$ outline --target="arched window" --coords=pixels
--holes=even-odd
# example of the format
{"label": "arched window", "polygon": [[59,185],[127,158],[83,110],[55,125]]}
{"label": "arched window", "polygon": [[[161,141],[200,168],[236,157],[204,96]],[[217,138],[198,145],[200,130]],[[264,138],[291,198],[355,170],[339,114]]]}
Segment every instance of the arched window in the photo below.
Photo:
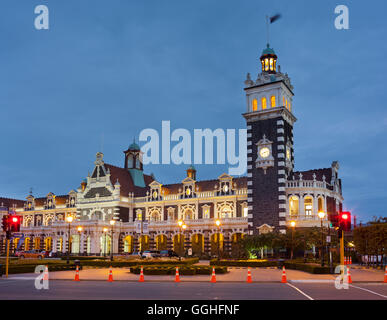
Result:
{"label": "arched window", "polygon": [[262,107],[263,110],[267,108],[267,101],[266,97],[262,97],[261,101]]}
{"label": "arched window", "polygon": [[319,197],[318,200],[318,212],[320,212],[324,211],[324,204],[323,206],[324,201],[323,197]]}
{"label": "arched window", "polygon": [[291,111],[291,105],[289,101],[288,106],[288,110]]}
{"label": "arched window", "polygon": [[258,109],[258,104],[257,99],[253,99],[252,104],[252,111],[257,111]]}
{"label": "arched window", "polygon": [[134,166],[134,159],[132,154],[131,153],[128,157],[128,168],[133,168]]}
{"label": "arched window", "polygon": [[271,96],[271,107],[276,107],[276,100],[275,96]]}
{"label": "arched window", "polygon": [[273,71],[274,70],[273,59],[274,58],[270,58],[270,70]]}
{"label": "arched window", "polygon": [[305,215],[307,216],[311,216],[313,212],[313,198],[309,196],[308,196],[304,198],[304,207]]}
{"label": "arched window", "polygon": [[265,71],[268,71],[269,69],[269,60],[267,57],[265,60]]}
{"label": "arched window", "polygon": [[184,212],[184,220],[189,220],[193,219],[193,214],[192,210],[188,209],[187,208]]}
{"label": "arched window", "polygon": [[140,169],[140,161],[138,157],[136,157],[136,168],[139,169]]}
{"label": "arched window", "polygon": [[283,106],[285,106],[285,97],[283,95]]}
{"label": "arched window", "polygon": [[299,214],[299,201],[298,197],[295,196],[291,196],[289,199],[289,214],[293,216],[295,216]]}

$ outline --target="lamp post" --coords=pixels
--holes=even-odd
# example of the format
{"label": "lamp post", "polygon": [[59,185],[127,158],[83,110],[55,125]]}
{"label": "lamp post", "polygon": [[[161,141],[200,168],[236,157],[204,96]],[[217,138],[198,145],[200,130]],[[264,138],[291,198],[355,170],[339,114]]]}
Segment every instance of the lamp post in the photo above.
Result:
{"label": "lamp post", "polygon": [[113,228],[116,221],[112,219],[111,221],[110,219],[111,231],[111,253],[110,260],[113,261]]}
{"label": "lamp post", "polygon": [[72,216],[68,216],[66,219],[66,220],[68,223],[68,240],[67,257],[67,264],[69,264],[70,247],[70,236],[71,228],[71,224],[73,220],[73,217]]}
{"label": "lamp post", "polygon": [[325,213],[322,211],[318,212],[318,214],[319,217],[321,222],[321,266],[324,266],[324,253],[323,236],[323,220],[325,216]]}
{"label": "lamp post", "polygon": [[79,256],[81,253],[81,232],[83,231],[83,227],[82,226],[78,226],[77,229],[77,230],[79,234]]}
{"label": "lamp post", "polygon": [[218,255],[217,259],[219,262],[220,258],[220,228],[221,222],[218,218],[215,222],[215,224],[218,228],[218,240],[217,238],[218,242],[217,240],[218,244],[217,242],[218,246],[217,247]]}
{"label": "lamp post", "polygon": [[[183,242],[183,252],[184,250],[185,244],[184,246],[185,238],[185,230],[187,227],[187,225],[182,221],[184,220],[179,220],[178,223],[178,225],[181,231],[181,235],[182,234],[184,239]],[[179,254],[179,258],[180,260],[180,256]]]}
{"label": "lamp post", "polygon": [[107,243],[107,236],[108,228],[106,227],[103,228],[104,236],[104,257],[106,257]]}
{"label": "lamp post", "polygon": [[290,224],[290,225],[292,228],[291,244],[291,257],[289,258],[293,259],[294,243],[294,234],[296,223],[295,221],[291,221]]}

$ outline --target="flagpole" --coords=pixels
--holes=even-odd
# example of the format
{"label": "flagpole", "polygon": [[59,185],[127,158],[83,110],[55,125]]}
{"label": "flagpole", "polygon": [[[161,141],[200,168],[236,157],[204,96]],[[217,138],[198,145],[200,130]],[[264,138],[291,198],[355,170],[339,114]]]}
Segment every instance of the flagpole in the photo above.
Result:
{"label": "flagpole", "polygon": [[266,16],[266,20],[267,32],[267,44],[269,44],[269,16]]}

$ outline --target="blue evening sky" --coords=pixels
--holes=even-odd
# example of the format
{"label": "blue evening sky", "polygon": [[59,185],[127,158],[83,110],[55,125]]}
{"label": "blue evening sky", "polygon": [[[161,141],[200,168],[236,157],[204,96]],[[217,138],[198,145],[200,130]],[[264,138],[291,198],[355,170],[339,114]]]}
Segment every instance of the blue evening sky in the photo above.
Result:
{"label": "blue evening sky", "polygon": [[[386,97],[387,51],[385,14],[387,7],[386,1],[354,1],[306,0],[278,1],[244,0],[238,1],[120,0],[37,0],[25,1],[3,0],[1,4],[0,35],[0,104],[1,109],[0,144],[0,196],[25,199],[31,187],[35,196],[44,196],[48,193],[65,194],[78,187],[81,181],[93,167],[96,152],[101,150],[102,143],[105,162],[123,166],[123,152],[144,127],[160,130],[162,120],[171,120],[172,129],[179,128],[244,128],[245,99],[242,85],[248,71],[254,80],[260,68],[258,58],[266,44],[265,15],[280,12],[283,17],[271,26],[271,44],[278,56],[282,71],[288,73],[293,82],[295,95],[292,107],[298,120],[294,127],[296,170],[330,167],[332,161],[339,160],[345,201],[344,206],[364,222],[375,216],[386,216],[386,135],[387,124]],[[180,181],[185,177],[186,165],[149,165],[144,171],[154,173],[158,181],[165,183]],[[337,4],[347,4],[350,11],[350,30],[335,30],[334,25],[334,10]],[[46,4],[50,11],[50,31],[34,29],[34,7],[40,4]],[[228,170],[224,165],[198,165],[198,179],[213,179]]]}

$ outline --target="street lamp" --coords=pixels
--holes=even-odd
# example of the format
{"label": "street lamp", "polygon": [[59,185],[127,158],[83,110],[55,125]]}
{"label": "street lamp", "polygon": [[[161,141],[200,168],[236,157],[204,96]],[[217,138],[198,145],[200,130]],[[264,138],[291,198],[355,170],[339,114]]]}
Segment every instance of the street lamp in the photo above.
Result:
{"label": "street lamp", "polygon": [[110,219],[111,231],[111,253],[110,260],[113,261],[113,228],[116,221],[112,219],[111,221]]}
{"label": "street lamp", "polygon": [[103,229],[105,241],[104,242],[104,257],[106,257],[107,241],[107,237],[106,233],[108,232],[108,228],[106,227],[103,228]]}
{"label": "street lamp", "polygon": [[220,228],[221,222],[218,218],[215,222],[215,224],[218,228],[218,238],[217,241],[218,239],[217,243],[218,241],[217,245],[218,243],[217,247],[218,255],[217,259],[219,262],[220,258]]}
{"label": "street lamp", "polygon": [[[185,248],[185,231],[187,227],[187,225],[182,221],[184,220],[179,220],[178,223],[179,228],[181,229],[181,233],[183,236],[183,252]],[[179,258],[180,260],[180,256],[179,254]]]}
{"label": "street lamp", "polygon": [[324,250],[323,241],[323,220],[325,216],[325,213],[322,211],[320,211],[319,213],[318,211],[318,215],[320,219],[321,223],[321,266],[324,266],[324,255],[323,248]]}
{"label": "street lamp", "polygon": [[68,216],[66,219],[66,220],[68,223],[68,240],[67,257],[67,264],[69,264],[70,245],[70,236],[71,228],[71,224],[73,220],[73,217],[72,216]]}
{"label": "street lamp", "polygon": [[77,229],[77,230],[79,234],[79,256],[81,253],[81,232],[83,231],[83,227],[82,226],[78,226]]}
{"label": "street lamp", "polygon": [[290,224],[290,225],[292,228],[292,232],[291,247],[291,259],[293,259],[294,242],[294,232],[296,224],[296,222],[295,221],[291,221]]}

